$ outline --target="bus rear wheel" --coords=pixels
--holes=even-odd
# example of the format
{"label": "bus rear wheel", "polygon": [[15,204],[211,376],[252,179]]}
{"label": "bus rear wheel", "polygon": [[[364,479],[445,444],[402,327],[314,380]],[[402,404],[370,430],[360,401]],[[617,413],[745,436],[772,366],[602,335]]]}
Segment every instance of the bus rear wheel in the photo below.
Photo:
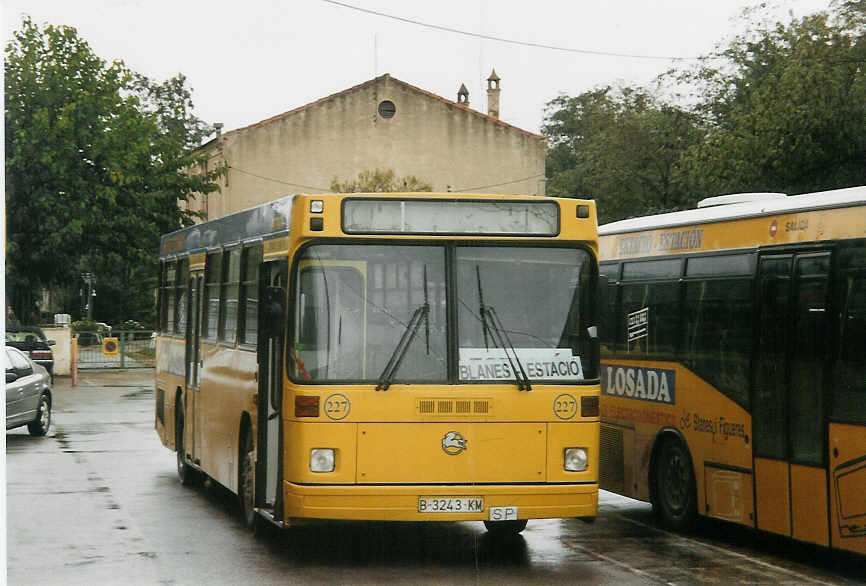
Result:
{"label": "bus rear wheel", "polygon": [[256,514],[254,508],[255,487],[254,486],[254,460],[252,432],[248,427],[243,435],[243,440],[241,446],[238,486],[238,497],[242,521],[246,527],[252,530],[256,528]]}
{"label": "bus rear wheel", "polygon": [[695,479],[691,460],[688,450],[678,438],[664,438],[660,446],[653,471],[653,484],[654,488],[652,503],[654,512],[665,527],[679,531],[688,530],[694,525],[697,512]]}

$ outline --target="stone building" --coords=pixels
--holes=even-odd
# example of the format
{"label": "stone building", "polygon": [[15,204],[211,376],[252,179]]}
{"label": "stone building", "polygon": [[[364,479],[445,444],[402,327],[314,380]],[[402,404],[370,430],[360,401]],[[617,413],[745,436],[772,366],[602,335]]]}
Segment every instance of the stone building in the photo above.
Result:
{"label": "stone building", "polygon": [[206,212],[209,220],[291,193],[329,193],[332,180],[355,180],[360,172],[390,168],[398,179],[411,175],[432,184],[434,191],[503,193],[544,195],[545,138],[499,120],[500,79],[493,70],[488,80],[488,114],[472,109],[465,86],[461,86],[456,103],[385,74],[361,84],[249,126],[222,133],[199,149],[213,156],[207,165],[225,165],[228,171],[219,191],[187,201],[189,208]]}

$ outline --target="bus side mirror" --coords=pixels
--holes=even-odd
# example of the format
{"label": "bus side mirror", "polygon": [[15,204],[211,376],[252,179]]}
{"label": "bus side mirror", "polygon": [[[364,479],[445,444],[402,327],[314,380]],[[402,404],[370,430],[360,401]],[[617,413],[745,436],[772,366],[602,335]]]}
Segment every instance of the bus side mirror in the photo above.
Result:
{"label": "bus side mirror", "polygon": [[284,303],[286,292],[282,287],[270,286],[265,289],[263,301],[264,301],[263,313],[265,333],[270,337],[274,337],[282,335],[285,325],[285,316]]}
{"label": "bus side mirror", "polygon": [[603,311],[607,304],[609,281],[608,276],[599,274],[597,285],[597,298],[596,296],[598,307],[600,312]]}

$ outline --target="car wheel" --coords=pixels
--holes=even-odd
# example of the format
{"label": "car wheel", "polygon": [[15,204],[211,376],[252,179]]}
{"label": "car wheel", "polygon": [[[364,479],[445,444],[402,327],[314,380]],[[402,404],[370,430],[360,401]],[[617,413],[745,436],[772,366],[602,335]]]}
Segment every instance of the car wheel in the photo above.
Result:
{"label": "car wheel", "polygon": [[680,440],[673,438],[667,438],[662,441],[654,468],[654,493],[652,503],[655,514],[666,527],[680,531],[690,529],[694,523],[697,513],[695,480],[690,456],[688,450]]}
{"label": "car wheel", "polygon": [[248,427],[243,435],[243,440],[241,448],[238,485],[238,497],[242,521],[247,528],[251,529],[255,529],[256,521],[256,514],[254,508],[255,489],[254,482],[254,460],[252,432]]}
{"label": "car wheel", "polygon": [[31,436],[45,436],[50,428],[51,418],[51,401],[48,395],[43,393],[40,398],[38,411],[36,419],[32,422],[28,424],[28,430]]}
{"label": "car wheel", "polygon": [[182,405],[179,403],[176,410],[176,449],[177,471],[179,479],[182,485],[187,486],[191,485],[195,482],[197,475],[197,471],[190,466],[186,461],[184,439],[184,415]]}
{"label": "car wheel", "polygon": [[525,529],[528,521],[525,519],[520,520],[498,521],[484,521],[484,524],[488,532],[493,536],[499,537],[512,536],[517,535]]}

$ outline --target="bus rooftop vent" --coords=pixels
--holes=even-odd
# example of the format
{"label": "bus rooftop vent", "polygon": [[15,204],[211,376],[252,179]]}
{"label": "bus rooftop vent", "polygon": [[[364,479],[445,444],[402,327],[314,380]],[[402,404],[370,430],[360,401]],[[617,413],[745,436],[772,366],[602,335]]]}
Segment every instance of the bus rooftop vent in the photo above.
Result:
{"label": "bus rooftop vent", "polygon": [[760,193],[742,193],[718,196],[706,198],[699,201],[697,207],[702,208],[740,203],[745,203],[766,201],[782,199],[787,197],[785,193],[762,192]]}

